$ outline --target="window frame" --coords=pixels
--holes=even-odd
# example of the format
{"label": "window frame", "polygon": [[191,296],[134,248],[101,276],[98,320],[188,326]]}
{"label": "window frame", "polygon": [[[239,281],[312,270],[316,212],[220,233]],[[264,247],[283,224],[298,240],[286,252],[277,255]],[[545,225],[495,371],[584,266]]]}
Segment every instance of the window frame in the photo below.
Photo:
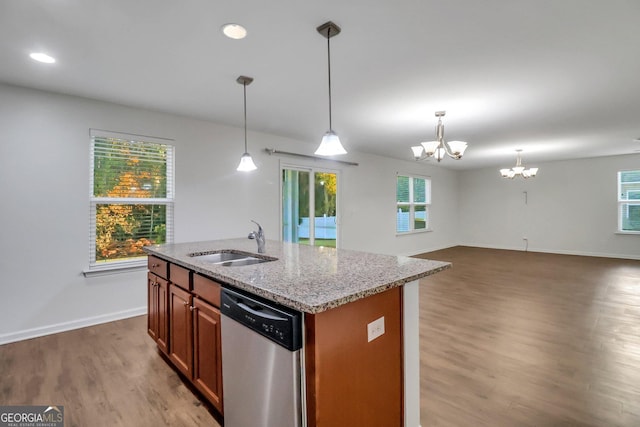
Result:
{"label": "window frame", "polygon": [[[98,205],[166,205],[166,232],[165,243],[173,243],[175,188],[175,151],[174,140],[170,139],[102,130],[90,129],[90,141],[89,212],[89,267],[83,271],[85,276],[105,274],[147,268],[147,255],[109,261],[96,261],[96,240],[97,236],[96,217]],[[94,192],[95,143],[97,138],[110,139],[117,139],[125,141],[164,145],[167,151],[166,168],[166,197],[160,198],[104,197],[95,197]]]}
{"label": "window frame", "polygon": [[[396,188],[395,207],[396,225],[395,230],[396,236],[401,236],[433,231],[431,224],[432,188],[431,177],[414,174],[398,173],[396,175]],[[401,206],[409,206],[409,231],[399,231],[397,219],[398,209]],[[409,178],[409,202],[399,202],[397,190],[398,186],[398,178],[403,177]],[[420,179],[425,181],[425,202],[415,202],[413,187],[414,179]],[[425,211],[426,221],[425,228],[419,229],[415,228],[415,206],[425,206]]]}
{"label": "window frame", "polygon": [[[622,170],[617,172],[617,199],[618,203],[617,228],[617,234],[636,235],[640,235],[640,230],[623,230],[623,218],[625,214],[629,216],[629,206],[637,206],[640,210],[640,199],[629,199],[627,196],[626,200],[622,198],[622,174],[625,172],[634,172],[640,174],[640,170],[632,169],[628,170]],[[640,188],[639,190],[629,190],[636,192],[636,191],[640,192]],[[640,185],[640,181],[634,182]]]}

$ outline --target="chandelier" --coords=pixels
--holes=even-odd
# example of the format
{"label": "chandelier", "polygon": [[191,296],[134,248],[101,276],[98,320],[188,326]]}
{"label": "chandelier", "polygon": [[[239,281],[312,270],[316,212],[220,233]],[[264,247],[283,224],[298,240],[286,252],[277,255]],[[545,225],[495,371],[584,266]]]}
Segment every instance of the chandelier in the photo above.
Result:
{"label": "chandelier", "polygon": [[506,168],[500,169],[501,177],[512,179],[516,176],[520,176],[526,179],[531,177],[535,177],[539,168],[529,168],[527,169],[522,165],[521,156],[522,149],[516,150],[517,154],[516,162],[516,166],[510,168]]}
{"label": "chandelier", "polygon": [[442,117],[447,113],[444,111],[436,111],[434,116],[438,117],[438,122],[435,129],[436,133],[436,141],[423,142],[418,146],[411,146],[415,160],[423,160],[430,157],[435,157],[439,163],[446,155],[452,158],[458,160],[462,157],[468,145],[466,142],[460,141],[454,141],[444,142],[444,127],[442,123]]}

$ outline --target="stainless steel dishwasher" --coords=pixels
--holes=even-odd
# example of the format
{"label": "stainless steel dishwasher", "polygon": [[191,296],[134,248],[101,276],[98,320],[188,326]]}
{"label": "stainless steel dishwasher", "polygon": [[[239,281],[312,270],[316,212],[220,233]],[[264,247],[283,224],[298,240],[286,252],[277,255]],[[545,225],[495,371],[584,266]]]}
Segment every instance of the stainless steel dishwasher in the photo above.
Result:
{"label": "stainless steel dishwasher", "polygon": [[255,296],[234,289],[224,288],[221,294],[221,313],[224,419],[224,427],[300,427],[302,423],[301,372],[301,313]]}

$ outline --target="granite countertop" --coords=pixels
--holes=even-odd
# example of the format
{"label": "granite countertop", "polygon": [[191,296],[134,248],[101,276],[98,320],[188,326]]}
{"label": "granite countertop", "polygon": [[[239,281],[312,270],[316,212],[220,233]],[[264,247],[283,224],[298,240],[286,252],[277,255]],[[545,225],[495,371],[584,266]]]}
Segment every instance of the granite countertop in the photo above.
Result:
{"label": "granite countertop", "polygon": [[[190,269],[209,277],[306,313],[318,313],[404,284],[450,268],[451,263],[398,256],[383,255],[357,251],[302,245],[271,240],[267,240],[265,254],[257,254],[256,241],[247,239],[221,240],[147,246],[145,252]],[[252,256],[278,258],[274,261],[237,267],[227,267],[216,265],[188,254],[203,253],[221,250],[233,250],[247,253]]]}

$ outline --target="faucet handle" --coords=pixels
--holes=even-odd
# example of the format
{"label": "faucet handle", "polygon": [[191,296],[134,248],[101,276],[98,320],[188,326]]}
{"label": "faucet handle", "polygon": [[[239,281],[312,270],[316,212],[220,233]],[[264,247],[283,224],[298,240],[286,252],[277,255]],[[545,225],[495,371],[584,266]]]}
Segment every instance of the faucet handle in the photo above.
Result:
{"label": "faucet handle", "polygon": [[253,220],[250,221],[254,223],[258,226],[259,231],[262,231],[262,229],[261,225],[257,222]]}

